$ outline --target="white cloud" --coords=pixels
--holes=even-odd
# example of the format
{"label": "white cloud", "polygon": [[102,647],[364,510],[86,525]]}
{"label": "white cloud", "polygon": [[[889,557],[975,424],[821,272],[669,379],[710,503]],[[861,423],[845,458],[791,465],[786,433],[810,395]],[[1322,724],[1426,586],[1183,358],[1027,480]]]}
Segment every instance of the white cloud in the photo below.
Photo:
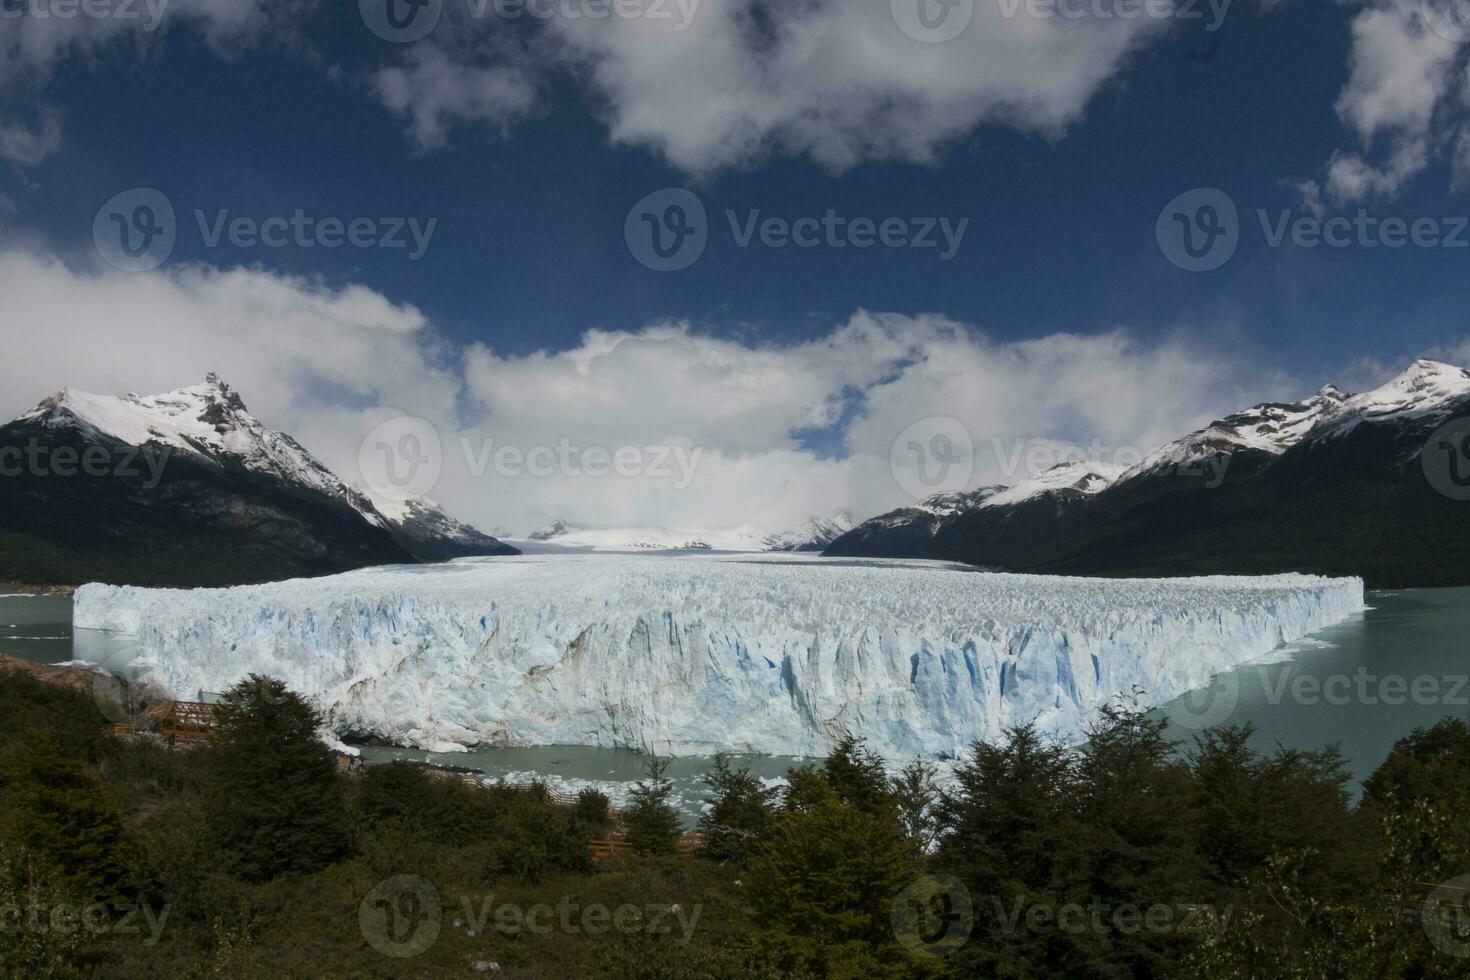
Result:
{"label": "white cloud", "polygon": [[1358,147],[1335,153],[1329,162],[1325,182],[1326,193],[1337,204],[1348,204],[1379,197],[1392,197],[1429,166],[1439,141],[1437,108],[1454,89],[1455,64],[1462,46],[1426,26],[1424,3],[1394,0],[1386,5],[1369,7],[1353,18],[1352,31],[1351,75],[1335,106],[1340,117],[1358,136]]}
{"label": "white cloud", "polygon": [[[632,332],[590,332],[572,349],[510,356],[477,345],[463,351],[445,346],[419,312],[363,287],[336,288],[257,270],[185,267],[140,274],[77,271],[48,256],[12,251],[0,253],[0,322],[26,325],[11,334],[0,370],[1,413],[16,415],[62,385],[106,393],[160,391],[196,382],[209,370],[221,371],[267,424],[291,433],[347,479],[356,481],[360,442],[375,424],[401,413],[428,419],[444,440],[444,475],[433,493],[454,512],[483,526],[529,529],[554,516],[603,524],[714,528],[753,524],[780,527],[844,508],[865,516],[910,501],[888,470],[889,449],[904,428],[929,416],[953,416],[968,428],[979,450],[973,484],[1025,477],[1003,466],[1018,445],[1061,442],[1142,451],[1251,400],[1297,393],[1300,385],[1261,380],[1228,356],[1183,339],[1143,345],[1118,332],[1001,343],[943,317],[858,314],[821,337],[797,344],[763,345],[705,336],[685,324],[663,324]],[[680,447],[701,452],[692,486],[671,477],[508,476],[466,465],[488,446],[555,447],[564,440],[573,447]],[[812,452],[795,433],[825,428],[845,450],[837,460]],[[1252,377],[1250,391],[1233,387],[1234,377]],[[859,411],[842,414],[854,397]]]}
{"label": "white cloud", "polygon": [[385,106],[408,121],[413,136],[421,149],[434,149],[446,143],[449,129],[457,122],[481,122],[502,126],[530,112],[536,101],[536,87],[527,73],[507,65],[477,65],[458,60],[442,49],[427,43],[413,46],[401,65],[380,70],[373,79],[374,91]]}
{"label": "white cloud", "polygon": [[62,141],[62,126],[60,114],[51,108],[41,110],[37,127],[31,129],[22,122],[0,122],[0,159],[21,168],[34,168],[59,149]]}
{"label": "white cloud", "polygon": [[419,143],[434,146],[456,120],[484,119],[496,124],[524,110],[533,75],[571,67],[573,76],[586,79],[615,142],[652,148],[686,171],[698,173],[753,161],[773,151],[807,156],[839,171],[867,159],[930,160],[941,147],[987,121],[1053,135],[1075,120],[1130,53],[1168,28],[1163,18],[1035,18],[1024,3],[1008,18],[994,2],[977,3],[974,20],[959,37],[941,44],[924,44],[901,31],[887,2],[725,0],[694,5],[693,17],[552,17],[542,23],[535,55],[514,55],[495,42],[505,25],[463,18],[447,21],[403,58],[403,65],[377,75],[377,92],[391,109],[408,118]]}

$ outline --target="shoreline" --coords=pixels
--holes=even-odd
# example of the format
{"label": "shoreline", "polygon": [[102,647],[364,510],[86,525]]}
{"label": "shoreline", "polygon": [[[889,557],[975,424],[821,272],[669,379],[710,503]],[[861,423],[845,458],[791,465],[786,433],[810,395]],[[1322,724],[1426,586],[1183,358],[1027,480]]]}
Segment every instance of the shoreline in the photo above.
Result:
{"label": "shoreline", "polygon": [[67,585],[36,584],[0,581],[0,596],[51,596],[72,597],[79,586]]}

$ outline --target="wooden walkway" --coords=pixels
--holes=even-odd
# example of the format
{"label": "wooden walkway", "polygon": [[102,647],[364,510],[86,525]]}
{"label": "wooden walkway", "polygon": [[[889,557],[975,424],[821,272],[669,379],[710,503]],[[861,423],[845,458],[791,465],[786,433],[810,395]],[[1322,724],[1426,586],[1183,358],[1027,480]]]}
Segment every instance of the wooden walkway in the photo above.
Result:
{"label": "wooden walkway", "polygon": [[218,737],[216,706],[205,702],[169,701],[151,708],[144,717],[130,724],[110,724],[103,727],[103,733],[112,737],[125,738],[140,737],[164,741],[171,745],[185,745],[206,743]]}

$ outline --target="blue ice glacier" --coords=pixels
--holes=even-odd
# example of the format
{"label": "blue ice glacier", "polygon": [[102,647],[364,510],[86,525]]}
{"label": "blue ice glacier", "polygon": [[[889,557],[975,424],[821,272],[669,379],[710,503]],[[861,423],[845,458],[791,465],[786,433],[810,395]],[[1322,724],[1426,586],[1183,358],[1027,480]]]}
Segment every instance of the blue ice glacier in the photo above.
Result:
{"label": "blue ice glacier", "polygon": [[250,672],[276,676],[318,704],[332,729],[438,751],[473,745],[567,744],[633,747],[683,755],[725,750],[778,754],[818,754],[849,730],[889,756],[960,754],[975,738],[988,740],[1025,721],[1067,738],[1078,736],[1103,703],[1139,687],[1154,704],[1207,684],[1213,676],[1363,610],[1362,580],[1295,575],[1157,580],[1111,580],[983,573],[938,563],[846,562],[807,558],[548,555],[363,570],[330,577],[234,588],[184,591],[86,585],[75,596],[75,626],[137,634],[142,664],[179,697],[224,690]]}

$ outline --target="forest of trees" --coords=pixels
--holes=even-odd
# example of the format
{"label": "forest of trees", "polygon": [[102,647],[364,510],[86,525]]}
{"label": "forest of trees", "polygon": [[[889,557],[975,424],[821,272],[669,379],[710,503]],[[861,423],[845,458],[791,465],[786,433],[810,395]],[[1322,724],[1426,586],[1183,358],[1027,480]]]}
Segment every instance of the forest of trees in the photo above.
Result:
{"label": "forest of trees", "polygon": [[[659,759],[619,815],[594,791],[565,806],[542,789],[476,788],[417,764],[395,763],[345,773],[317,735],[321,718],[276,680],[252,676],[229,692],[219,710],[219,739],[193,750],[103,735],[105,720],[87,693],[0,671],[0,975],[8,977],[305,977],[456,976],[667,978],[1203,977],[1208,978],[1470,977],[1470,726],[1453,718],[1404,738],[1356,797],[1336,750],[1255,752],[1248,729],[1213,729],[1183,745],[1170,742],[1165,726],[1126,700],[1105,711],[1082,746],[1065,747],[1023,727],[996,745],[977,744],[944,778],[927,762],[894,770],[856,739],[844,738],[824,761],[793,770],[777,789],[722,756],[709,774],[700,848],[691,856],[677,850],[682,827]],[[608,836],[615,819],[637,854],[594,862],[588,842]]]}

